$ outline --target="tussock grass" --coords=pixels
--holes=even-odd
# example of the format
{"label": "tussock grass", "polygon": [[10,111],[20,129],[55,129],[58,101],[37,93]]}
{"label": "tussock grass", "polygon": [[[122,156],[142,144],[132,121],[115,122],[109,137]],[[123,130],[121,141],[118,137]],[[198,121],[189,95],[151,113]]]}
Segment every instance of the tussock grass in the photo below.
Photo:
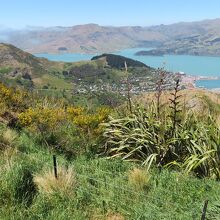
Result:
{"label": "tussock grass", "polygon": [[1,135],[1,140],[4,145],[9,146],[13,146],[13,143],[14,145],[18,137],[17,133],[13,130],[8,128],[9,129],[5,129],[7,130],[3,131],[2,137]]}
{"label": "tussock grass", "polygon": [[16,148],[9,147],[5,149],[3,155],[6,161],[5,166],[6,169],[10,169],[12,166],[13,162],[13,158],[17,155],[18,151],[17,148]]}
{"label": "tussock grass", "polygon": [[135,168],[129,172],[128,177],[129,184],[132,185],[135,190],[143,190],[147,188],[149,184],[150,176],[150,174],[145,170],[139,168]]}
{"label": "tussock grass", "polygon": [[115,214],[111,213],[110,215],[109,213],[106,219],[107,220],[124,220],[125,219],[122,215],[117,213],[118,214]]}
{"label": "tussock grass", "polygon": [[56,193],[62,194],[65,195],[69,195],[74,193],[74,190],[76,186],[76,176],[74,170],[71,168],[66,169],[61,167],[58,171],[58,178],[56,179],[54,175],[54,172],[51,170],[44,171],[42,174],[36,174],[34,177],[34,181],[40,193],[47,194],[45,195],[50,195]]}
{"label": "tussock grass", "polygon": [[104,215],[96,213],[92,216],[91,217],[90,219],[93,220],[125,220],[125,218],[122,214],[118,213],[116,213],[109,211],[108,213]]}

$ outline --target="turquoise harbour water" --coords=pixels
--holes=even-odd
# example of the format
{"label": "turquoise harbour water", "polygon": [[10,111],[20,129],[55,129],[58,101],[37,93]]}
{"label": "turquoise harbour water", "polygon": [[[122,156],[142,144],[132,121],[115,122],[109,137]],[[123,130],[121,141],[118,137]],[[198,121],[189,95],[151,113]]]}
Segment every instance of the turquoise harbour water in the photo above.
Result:
{"label": "turquoise harbour water", "polygon": [[[174,72],[180,71],[184,72],[188,75],[205,76],[216,76],[220,77],[220,57],[199,56],[181,55],[176,55],[154,56],[137,56],[133,55],[138,51],[143,50],[149,50],[149,48],[134,48],[122,50],[118,52],[113,52],[113,53],[137,60],[138,60],[152,67],[158,68],[159,67],[163,67],[167,70]],[[98,54],[78,54],[75,53],[71,54],[34,54],[39,57],[43,57],[53,61],[57,61],[72,62],[84,60],[90,60],[94,56]],[[195,85],[209,89],[220,88],[220,80],[199,80]]]}
{"label": "turquoise harbour water", "polygon": [[197,80],[196,83],[196,87],[204,88],[209,89],[211,89],[220,88],[220,80]]}

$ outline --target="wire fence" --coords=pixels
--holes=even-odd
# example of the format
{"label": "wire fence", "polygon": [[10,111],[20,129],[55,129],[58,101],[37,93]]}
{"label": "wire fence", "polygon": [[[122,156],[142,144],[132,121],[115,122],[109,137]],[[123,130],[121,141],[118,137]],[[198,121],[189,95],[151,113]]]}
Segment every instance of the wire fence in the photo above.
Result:
{"label": "wire fence", "polygon": [[[155,204],[159,204],[165,202],[160,198],[155,198],[154,196],[150,196],[147,192],[137,192],[128,187],[128,183],[122,181],[123,185],[118,185],[118,182],[107,182],[107,179],[102,179],[99,177],[93,177],[93,174],[88,174],[84,175],[84,174],[77,173],[77,178],[81,181],[86,181],[77,189],[82,193],[87,193],[91,196],[92,200],[101,207],[104,213],[108,212],[107,207],[113,209],[111,210],[119,211],[127,216],[134,216],[149,217],[149,212],[146,210],[154,210],[154,212],[160,212],[161,207],[157,207],[159,206]],[[208,207],[207,200],[206,200],[202,211],[202,203],[201,206],[201,210],[198,210],[198,215],[202,215],[202,220],[206,220],[207,205]],[[128,180],[125,177],[124,180]],[[180,210],[177,211],[180,212]]]}
{"label": "wire fence", "polygon": [[[120,169],[110,172],[105,171],[100,168],[97,172],[92,172],[95,167],[86,166],[81,164],[78,171],[76,175],[79,182],[83,182],[82,186],[80,186],[78,190],[83,193],[84,192],[89,193],[92,199],[93,199],[97,205],[99,200],[100,209],[101,207],[105,213],[106,211],[106,207],[110,208],[114,210],[119,211],[127,216],[137,216],[146,218],[150,220],[150,210],[154,210],[154,212],[161,212],[161,206],[157,206],[166,200],[159,198],[150,195],[148,190],[138,190],[133,189],[129,183],[128,178],[127,171],[122,172],[119,171]],[[203,204],[201,202],[201,208],[196,214],[206,216],[207,206],[204,208],[202,213],[202,208]],[[184,216],[184,211],[178,210],[176,212],[181,212]]]}
{"label": "wire fence", "polygon": [[98,204],[105,214],[108,210],[107,209],[111,208],[111,210],[119,211],[127,216],[130,216],[134,214],[139,215],[143,215],[146,211],[146,209],[150,209],[155,210],[159,208],[152,203],[146,203],[146,200],[151,198],[148,196],[147,198],[146,194],[141,194],[129,189],[125,186],[123,187],[118,185],[114,183],[109,183],[104,180],[81,174],[77,173],[77,179],[81,180],[86,180],[87,186],[85,183],[80,185],[77,190],[82,193],[88,193],[90,198],[94,203]]}
{"label": "wire fence", "polygon": [[[83,198],[85,197],[87,201],[86,202],[88,205],[92,204],[98,206],[105,214],[110,209],[130,217],[135,215],[148,220],[151,212],[150,210],[154,210],[154,212],[161,212],[161,208],[163,205],[157,206],[165,202],[166,196],[163,196],[163,198],[157,198],[150,194],[149,190],[135,190],[129,183],[128,179],[127,170],[120,171],[120,169],[114,169],[112,168],[110,172],[101,169],[102,164],[95,164],[86,166],[82,164],[75,164],[74,168],[78,185],[76,190],[79,197]],[[204,202],[204,206],[201,202],[201,208],[202,209],[198,210],[197,216],[202,216],[201,219],[204,220],[206,219],[206,214],[208,207],[208,202],[207,198]],[[57,167],[56,161],[54,161],[54,167]],[[183,210],[177,210],[177,212],[183,212]],[[95,167],[98,170],[94,170]]]}

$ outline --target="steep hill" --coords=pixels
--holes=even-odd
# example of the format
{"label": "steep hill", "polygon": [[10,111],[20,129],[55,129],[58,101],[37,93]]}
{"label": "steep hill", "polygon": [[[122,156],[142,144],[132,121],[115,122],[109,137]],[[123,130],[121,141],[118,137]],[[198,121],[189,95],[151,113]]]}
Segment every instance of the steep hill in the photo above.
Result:
{"label": "steep hill", "polygon": [[8,44],[0,43],[0,67],[8,67],[14,69],[24,69],[30,73],[31,74],[47,73],[47,72],[51,70],[51,68],[58,68],[63,66],[58,64],[61,64],[57,62],[52,62],[46,59],[42,58],[38,58],[29,53],[26,52],[10,44]]}
{"label": "steep hill", "polygon": [[20,68],[24,68],[31,69],[34,71],[41,71],[45,70],[43,63],[44,60],[43,59],[39,59],[32,55],[19,49],[12,45],[6,44],[0,44],[0,65],[1,67]]}
{"label": "steep hill", "polygon": [[61,71],[63,68],[63,63],[47,61],[49,60],[42,58],[38,58],[29,53],[25,52],[18,48],[14,46],[9,44],[5,44],[1,43],[0,46],[0,75],[1,81],[11,84],[16,85],[22,85],[26,87],[32,87],[47,84],[47,81],[53,81],[54,77],[53,72],[57,71]]}

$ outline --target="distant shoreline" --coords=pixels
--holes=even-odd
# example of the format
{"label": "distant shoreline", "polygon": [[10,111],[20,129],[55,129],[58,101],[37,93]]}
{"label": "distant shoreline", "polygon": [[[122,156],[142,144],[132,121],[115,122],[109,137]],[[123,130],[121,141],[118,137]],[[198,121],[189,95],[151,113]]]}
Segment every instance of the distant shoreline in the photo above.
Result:
{"label": "distant shoreline", "polygon": [[183,85],[187,88],[196,88],[200,89],[215,90],[220,92],[220,86],[219,84],[219,88],[209,88],[197,86],[196,83],[197,81],[201,81],[205,80],[210,81],[216,81],[220,80],[220,77],[214,76],[195,76],[184,74],[183,73],[181,77],[182,85]]}

